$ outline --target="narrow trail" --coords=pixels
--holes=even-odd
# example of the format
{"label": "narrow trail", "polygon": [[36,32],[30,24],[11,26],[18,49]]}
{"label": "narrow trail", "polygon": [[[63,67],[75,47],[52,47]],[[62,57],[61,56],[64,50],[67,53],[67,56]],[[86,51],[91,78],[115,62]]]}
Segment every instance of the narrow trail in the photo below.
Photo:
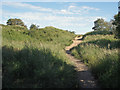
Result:
{"label": "narrow trail", "polygon": [[72,56],[70,50],[74,47],[80,44],[82,42],[81,38],[82,40],[82,37],[77,38],[77,36],[73,41],[73,43],[69,46],[68,46],[65,48],[66,52],[67,57],[68,56],[72,63],[74,63],[75,69],[77,72],[77,78],[79,85],[78,87],[81,88],[99,88],[97,82],[94,78],[90,70],[89,69],[84,63],[77,59]]}

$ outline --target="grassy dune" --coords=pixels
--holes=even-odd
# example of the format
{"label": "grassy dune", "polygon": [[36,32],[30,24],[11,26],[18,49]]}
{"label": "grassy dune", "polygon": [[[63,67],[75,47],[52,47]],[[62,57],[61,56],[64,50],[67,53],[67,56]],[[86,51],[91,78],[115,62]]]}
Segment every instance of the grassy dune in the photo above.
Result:
{"label": "grassy dune", "polygon": [[[36,30],[29,30],[26,28],[18,26],[10,26],[2,25],[2,52],[3,80],[3,88],[66,88],[77,87],[76,72],[73,66],[66,55],[64,48],[72,43],[72,39],[76,36],[74,33],[59,29],[52,27],[47,27]],[[104,32],[92,32],[88,33],[83,36],[84,37],[83,41],[80,45],[76,47],[71,50],[73,55],[83,61],[90,68],[102,87],[117,87],[120,85],[119,80],[120,82],[120,75],[119,71],[120,69],[120,65],[118,51],[120,43],[118,39],[115,39],[111,32],[106,32],[102,31]]]}
{"label": "grassy dune", "polygon": [[3,88],[52,88],[50,87],[58,88],[62,88],[69,87],[67,88],[76,87],[76,75],[75,77],[76,72],[71,64],[71,62],[69,62],[67,57],[66,57],[64,49],[66,45],[68,45],[72,43],[71,40],[76,36],[74,33],[66,31],[52,27],[48,27],[42,28],[38,30],[32,30],[30,31],[25,28],[17,26],[7,26],[3,25],[2,35],[3,37],[2,47],[2,51],[3,77]]}
{"label": "grassy dune", "polygon": [[119,53],[118,49],[119,51],[119,47],[120,43],[119,40],[114,38],[114,35],[110,35],[106,34],[106,35],[101,34],[97,34],[96,31],[94,35],[94,32],[90,32],[93,34],[88,34],[88,33],[86,34],[84,39],[83,41],[79,46],[75,47],[72,51],[72,55],[73,55],[77,58],[78,58],[83,61],[86,65],[88,65],[89,69],[90,67],[92,71],[95,76],[98,80],[101,86],[101,87],[114,88],[119,87],[120,83],[119,80],[120,82],[120,74],[119,72],[120,68]]}

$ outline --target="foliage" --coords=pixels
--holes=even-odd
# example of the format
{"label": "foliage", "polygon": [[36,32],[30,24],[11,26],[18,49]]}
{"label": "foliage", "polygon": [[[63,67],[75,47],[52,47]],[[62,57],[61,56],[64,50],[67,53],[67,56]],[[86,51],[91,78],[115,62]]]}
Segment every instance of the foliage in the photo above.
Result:
{"label": "foliage", "polygon": [[115,16],[114,14],[114,19],[111,21],[113,21],[113,25],[117,25],[119,21],[118,18],[118,14],[116,14]]}
{"label": "foliage", "polygon": [[108,31],[105,30],[101,31],[96,31],[88,32],[84,35],[112,35],[114,33],[112,31]]}
{"label": "foliage", "polygon": [[85,34],[84,34],[82,39],[83,39],[88,35],[113,35],[113,31],[110,31],[104,30],[102,31],[94,31],[88,32]]}
{"label": "foliage", "polygon": [[32,24],[31,23],[30,30],[34,30],[38,29],[39,26],[34,25],[36,24]]}
{"label": "foliage", "polygon": [[117,15],[114,15],[114,20],[113,18],[110,22],[106,22],[104,19],[100,18],[102,19],[96,19],[98,20],[94,21],[94,27],[91,29],[94,29],[94,31],[105,31],[105,30],[113,32],[115,34],[115,38],[119,39],[120,37],[120,22],[119,18],[120,20],[120,15],[119,14],[115,14]]}
{"label": "foliage", "polygon": [[116,26],[115,34],[115,38],[120,39],[120,13],[116,15],[115,14],[114,19],[115,19],[113,24],[117,25]]}
{"label": "foliage", "polygon": [[7,88],[11,87],[12,88],[27,88],[25,87],[34,88],[50,88],[54,87],[55,88],[60,87],[58,88],[65,87],[74,87],[73,79],[75,79],[76,78],[72,75],[70,74],[75,73],[75,72],[72,65],[69,65],[60,58],[57,56],[55,52],[51,52],[49,49],[45,49],[43,48],[39,50],[37,49],[39,48],[26,47],[20,50],[19,49],[15,49],[12,47],[7,47],[5,46],[1,49],[3,49],[3,87],[7,87]]}
{"label": "foliage", "polygon": [[18,25],[26,27],[24,24],[24,22],[20,19],[15,19],[17,18],[13,19],[9,19],[7,22],[7,25]]}
{"label": "foliage", "polygon": [[66,45],[68,45],[72,43],[71,41],[76,35],[67,31],[66,31],[52,27],[47,27],[36,30],[28,30],[25,28],[17,26],[13,26],[7,25],[9,26],[2,26],[3,42],[2,46],[3,68],[3,88],[67,88],[76,87],[76,71],[75,71],[73,66],[72,66],[71,62],[69,62],[67,57],[66,57],[64,49]]}
{"label": "foliage", "polygon": [[120,24],[118,25],[117,26],[115,32],[115,38],[120,39]]}
{"label": "foliage", "polygon": [[94,21],[94,25],[96,25],[91,29],[94,29],[94,31],[99,30],[97,31],[108,30],[113,30],[114,28],[111,22],[108,22],[101,18],[102,19],[96,19],[98,20]]}
{"label": "foliage", "polygon": [[72,55],[73,55],[77,58],[78,58],[86,64],[92,71],[95,76],[98,80],[101,86],[101,87],[110,88],[118,88],[120,84],[119,79],[120,81],[120,74],[119,69],[120,71],[120,65],[118,51],[120,43],[119,40],[115,39],[114,36],[115,35],[86,35],[86,36],[81,44],[73,49],[72,51]]}

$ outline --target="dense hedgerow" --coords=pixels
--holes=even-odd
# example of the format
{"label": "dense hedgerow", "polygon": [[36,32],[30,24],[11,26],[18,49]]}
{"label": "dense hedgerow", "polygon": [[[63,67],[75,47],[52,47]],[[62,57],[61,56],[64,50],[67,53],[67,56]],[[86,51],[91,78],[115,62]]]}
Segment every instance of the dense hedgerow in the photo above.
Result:
{"label": "dense hedgerow", "polygon": [[19,26],[11,26],[3,25],[2,28],[2,34],[3,38],[2,43],[2,53],[3,79],[2,77],[3,83],[3,88],[65,88],[76,87],[76,72],[66,56],[64,50],[65,46],[71,44],[72,39],[76,36],[75,34],[70,32],[59,29],[52,27],[48,27],[42,28],[38,30],[29,30],[26,28]]}

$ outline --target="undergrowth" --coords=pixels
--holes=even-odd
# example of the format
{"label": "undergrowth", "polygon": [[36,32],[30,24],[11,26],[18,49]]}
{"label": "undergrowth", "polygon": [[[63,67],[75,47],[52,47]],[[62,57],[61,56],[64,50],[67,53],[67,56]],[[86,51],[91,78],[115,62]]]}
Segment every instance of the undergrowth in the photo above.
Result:
{"label": "undergrowth", "polygon": [[66,31],[52,27],[48,27],[42,28],[38,30],[27,30],[27,28],[25,28],[17,26],[11,26],[3,25],[2,28],[2,34],[3,38],[2,43],[2,60],[3,72],[2,77],[3,83],[3,88],[67,88],[76,87],[77,83],[76,82],[76,71],[75,71],[73,66],[72,66],[71,62],[69,62],[67,57],[66,57],[64,49],[67,45],[71,44],[72,39],[76,36],[74,33]]}
{"label": "undergrowth", "polygon": [[73,49],[72,50],[72,55],[73,55],[77,58],[78,58],[82,61],[92,70],[93,74],[94,76],[95,74],[96,80],[97,78],[101,87],[110,88],[118,88],[120,84],[120,71],[119,73],[120,68],[119,53],[119,48],[120,42],[117,38],[116,40],[113,35],[86,35],[86,36],[81,44],[76,47]]}

